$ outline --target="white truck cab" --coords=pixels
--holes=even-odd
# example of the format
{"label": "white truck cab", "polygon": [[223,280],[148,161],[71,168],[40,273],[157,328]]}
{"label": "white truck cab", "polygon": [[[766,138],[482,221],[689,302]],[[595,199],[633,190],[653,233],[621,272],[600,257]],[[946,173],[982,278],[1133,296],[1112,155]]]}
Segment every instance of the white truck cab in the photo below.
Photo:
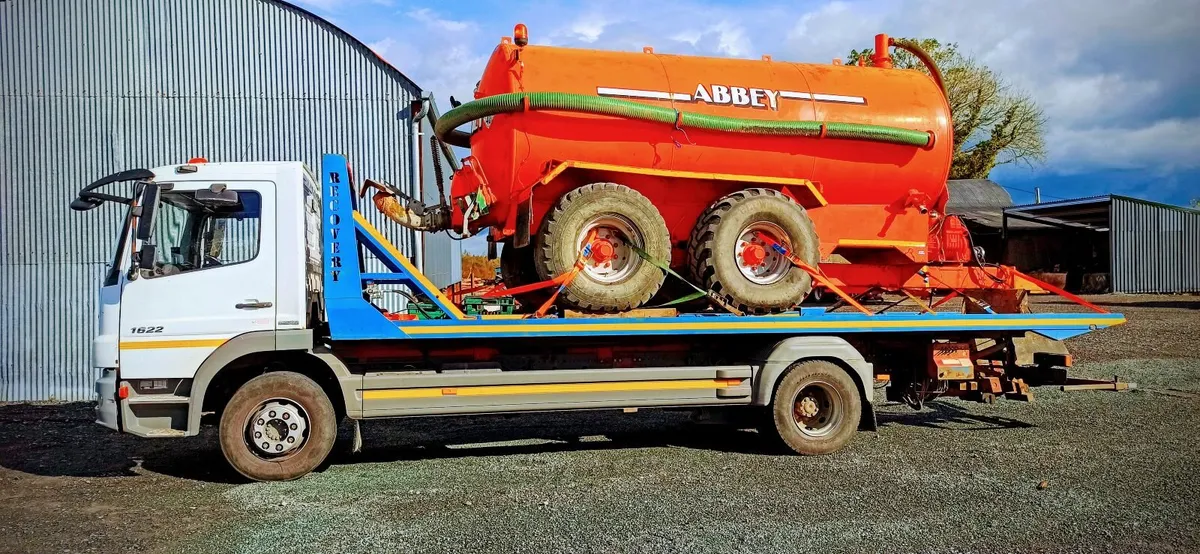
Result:
{"label": "white truck cab", "polygon": [[[189,386],[206,359],[232,338],[255,332],[301,331],[307,329],[320,285],[319,188],[309,170],[301,162],[194,163],[157,167],[137,183],[136,203],[131,201],[114,258],[100,292],[99,333],[92,342],[92,364],[103,372],[97,384],[99,423],[118,430],[121,419],[116,401],[119,394],[131,399],[124,430],[143,436],[174,436],[195,434],[187,425]],[[118,374],[128,388],[118,392]]]}

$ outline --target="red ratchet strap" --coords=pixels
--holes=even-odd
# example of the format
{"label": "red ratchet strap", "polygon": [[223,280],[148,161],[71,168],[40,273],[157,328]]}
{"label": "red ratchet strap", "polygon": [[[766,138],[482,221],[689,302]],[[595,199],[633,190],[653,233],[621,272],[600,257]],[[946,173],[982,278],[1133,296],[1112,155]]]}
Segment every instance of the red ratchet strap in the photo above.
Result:
{"label": "red ratchet strap", "polygon": [[1073,301],[1098,313],[1109,313],[1108,311],[1080,297],[1055,286],[1032,277],[1014,269],[1014,273],[1022,278],[1031,282],[1039,287],[1052,292]]}
{"label": "red ratchet strap", "polygon": [[575,277],[583,269],[584,261],[591,255],[591,244],[597,234],[594,229],[586,238],[585,246],[574,266],[569,270],[551,279],[543,281],[511,288],[497,287],[480,295],[481,298],[492,298],[513,296],[537,290],[558,286],[549,303],[543,305],[539,311],[542,316],[565,287],[569,285]]}
{"label": "red ratchet strap", "polygon": [[952,291],[941,299],[934,303],[929,307],[933,308],[937,308],[942,305],[951,300],[959,296],[959,291]]}
{"label": "red ratchet strap", "polygon": [[844,301],[868,316],[875,316],[873,312],[866,308],[839,287],[834,284],[817,269],[807,264],[792,253],[783,245],[761,231],[755,231],[759,238],[768,244],[773,250],[782,255],[794,265],[809,274],[813,279],[833,292]]}
{"label": "red ratchet strap", "polygon": [[584,245],[572,269],[565,273],[561,283],[548,300],[547,299],[532,317],[539,318],[544,317],[549,311],[559,296],[573,281],[578,274],[584,269],[586,261],[592,254],[592,244],[598,234],[596,229],[592,229],[585,238]]}

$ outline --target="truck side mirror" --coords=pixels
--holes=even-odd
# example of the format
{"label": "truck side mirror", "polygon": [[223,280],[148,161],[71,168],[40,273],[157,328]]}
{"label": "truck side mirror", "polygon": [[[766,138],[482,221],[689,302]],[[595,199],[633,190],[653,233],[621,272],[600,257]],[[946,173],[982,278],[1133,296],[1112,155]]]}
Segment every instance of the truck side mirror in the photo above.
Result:
{"label": "truck side mirror", "polygon": [[150,269],[154,268],[156,255],[156,246],[149,242],[144,242],[139,250],[137,254],[137,267],[141,268]]}
{"label": "truck side mirror", "polygon": [[160,194],[160,185],[153,183],[146,183],[143,187],[141,196],[135,213],[138,217],[138,221],[136,231],[135,238],[140,241],[146,241],[150,239],[154,226],[154,221]]}

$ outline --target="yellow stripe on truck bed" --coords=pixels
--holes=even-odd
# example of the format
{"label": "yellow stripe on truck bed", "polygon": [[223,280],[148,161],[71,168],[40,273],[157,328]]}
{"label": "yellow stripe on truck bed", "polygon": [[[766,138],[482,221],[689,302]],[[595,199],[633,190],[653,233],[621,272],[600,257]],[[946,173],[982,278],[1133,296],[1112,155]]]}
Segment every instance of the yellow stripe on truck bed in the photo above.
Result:
{"label": "yellow stripe on truck bed", "polygon": [[631,381],[547,384],[466,386],[460,387],[435,387],[423,388],[366,390],[362,392],[364,400],[432,398],[447,396],[484,396],[610,392],[671,390],[716,389],[739,386],[744,379],[693,379],[688,380]]}

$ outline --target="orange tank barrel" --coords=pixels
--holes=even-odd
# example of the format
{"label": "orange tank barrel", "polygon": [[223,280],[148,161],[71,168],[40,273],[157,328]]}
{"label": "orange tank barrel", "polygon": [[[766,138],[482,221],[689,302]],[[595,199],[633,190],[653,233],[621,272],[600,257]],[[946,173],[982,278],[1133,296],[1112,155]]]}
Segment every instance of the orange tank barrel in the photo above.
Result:
{"label": "orange tank barrel", "polygon": [[[646,46],[640,53],[528,45],[527,30],[519,26],[514,33],[518,40],[502,41],[490,57],[474,94],[477,100],[518,94],[520,103],[472,122],[470,171],[458,171],[451,186],[453,228],[490,229],[496,240],[536,245],[550,218],[570,190],[606,182],[629,188],[628,199],[645,198],[661,216],[669,236],[661,239],[674,267],[686,266],[688,244],[700,218],[718,201],[742,190],[771,188],[808,209],[822,257],[841,253],[850,263],[919,264],[932,261],[926,244],[944,213],[953,139],[950,109],[938,85],[924,72],[891,68],[889,36],[875,36],[874,67],[797,63],[765,57],[754,60],[661,54]],[[770,282],[774,260],[748,245],[737,255],[749,278]],[[807,203],[810,193],[771,181],[798,180],[810,181],[826,202]],[[624,101],[615,111],[586,109],[573,105],[597,98]],[[532,106],[529,94],[558,94],[560,109]],[[870,133],[883,128],[929,140],[889,141]],[[693,177],[704,174],[748,176],[744,182]],[[464,200],[483,194],[493,200],[482,208]],[[641,105],[648,106],[655,117],[629,117]],[[787,133],[803,124],[820,132]],[[617,265],[604,278],[625,275]],[[865,130],[857,134],[834,131],[851,127]],[[538,259],[512,263],[557,264]],[[695,126],[697,118],[707,118],[708,126]],[[566,161],[576,168],[563,172]]]}
{"label": "orange tank barrel", "polygon": [[[818,183],[831,206],[813,211],[814,218],[829,219],[817,213],[848,205],[873,205],[871,218],[864,220],[861,211],[848,215],[860,229],[858,238],[880,238],[903,230],[907,240],[926,240],[928,220],[905,231],[903,225],[886,229],[887,206],[905,203],[912,189],[925,194],[940,213],[951,156],[951,122],[948,104],[931,78],[917,71],[801,63],[606,51],[502,43],[492,54],[476,92],[476,99],[513,92],[560,92],[623,99],[686,112],[775,121],[813,121],[874,124],[930,132],[935,137],[932,149],[857,141],[734,134],[694,130],[676,131],[665,125],[586,114],[536,111],[501,115],[476,123],[470,147],[499,202],[477,226],[503,227],[509,200],[522,201],[533,192],[535,204],[551,205],[550,191],[532,191],[552,162],[570,160],[672,170],[798,178]],[[695,200],[694,216],[729,188],[681,191],[674,187],[628,183],[660,206],[679,203],[682,193]],[[457,196],[474,191],[456,191]]]}

